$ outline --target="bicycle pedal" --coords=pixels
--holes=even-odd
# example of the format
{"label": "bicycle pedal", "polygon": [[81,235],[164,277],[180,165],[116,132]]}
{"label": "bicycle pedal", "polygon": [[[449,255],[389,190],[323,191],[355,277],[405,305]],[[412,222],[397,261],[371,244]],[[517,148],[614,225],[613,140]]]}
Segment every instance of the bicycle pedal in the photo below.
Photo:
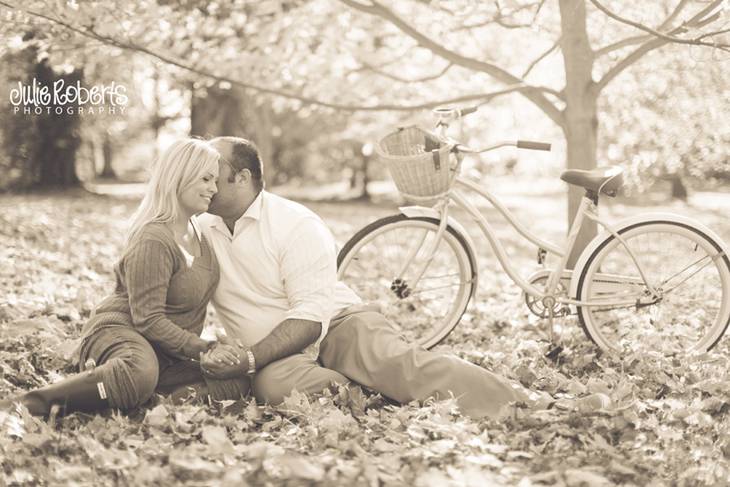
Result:
{"label": "bicycle pedal", "polygon": [[562,345],[556,345],[547,352],[544,356],[550,360],[554,362],[556,362],[561,353],[563,352],[564,348]]}

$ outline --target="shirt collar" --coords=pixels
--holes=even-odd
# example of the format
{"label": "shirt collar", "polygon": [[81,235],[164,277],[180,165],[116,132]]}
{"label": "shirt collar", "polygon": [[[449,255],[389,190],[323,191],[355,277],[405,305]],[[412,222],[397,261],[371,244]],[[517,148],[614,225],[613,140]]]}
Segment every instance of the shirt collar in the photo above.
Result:
{"label": "shirt collar", "polygon": [[259,220],[261,215],[264,195],[265,191],[262,189],[251,204],[244,213],[241,217],[236,223],[241,221],[246,218],[250,218],[255,220]]}

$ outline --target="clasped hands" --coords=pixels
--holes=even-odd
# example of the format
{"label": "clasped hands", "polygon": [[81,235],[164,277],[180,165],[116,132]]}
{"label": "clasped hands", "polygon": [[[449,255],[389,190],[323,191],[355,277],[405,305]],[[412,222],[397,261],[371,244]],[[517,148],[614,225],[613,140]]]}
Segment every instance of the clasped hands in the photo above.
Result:
{"label": "clasped hands", "polygon": [[229,379],[244,376],[248,369],[248,359],[246,353],[244,353],[245,348],[240,340],[234,341],[216,331],[216,336],[218,340],[208,351],[200,354],[200,364],[201,370],[206,377],[213,379]]}

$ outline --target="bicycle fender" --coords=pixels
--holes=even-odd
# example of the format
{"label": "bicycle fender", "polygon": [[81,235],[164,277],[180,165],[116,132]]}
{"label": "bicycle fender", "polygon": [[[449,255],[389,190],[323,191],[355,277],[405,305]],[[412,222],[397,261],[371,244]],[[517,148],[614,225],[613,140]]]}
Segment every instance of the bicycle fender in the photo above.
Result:
{"label": "bicycle fender", "polygon": [[[648,213],[643,213],[632,216],[610,225],[616,232],[620,232],[626,228],[639,223],[651,221],[665,221],[683,224],[693,227],[705,234],[719,245],[724,255],[730,265],[730,246],[721,239],[718,235],[703,224],[696,220],[682,215],[665,212],[650,212]],[[607,238],[611,237],[611,233],[604,229],[601,233],[592,240],[581,254],[574,268],[570,286],[570,296],[577,299],[577,294],[578,282],[583,268],[592,254]]]}
{"label": "bicycle fender", "polygon": [[[473,298],[478,286],[478,262],[477,257],[474,251],[475,247],[472,239],[469,234],[459,222],[450,216],[448,219],[448,225],[463,238],[467,242],[468,250],[470,257],[474,263],[474,281],[475,285],[473,286],[470,298]],[[432,208],[420,206],[407,206],[398,208],[401,213],[410,218],[423,217],[433,218],[439,221],[440,217],[438,212]]]}

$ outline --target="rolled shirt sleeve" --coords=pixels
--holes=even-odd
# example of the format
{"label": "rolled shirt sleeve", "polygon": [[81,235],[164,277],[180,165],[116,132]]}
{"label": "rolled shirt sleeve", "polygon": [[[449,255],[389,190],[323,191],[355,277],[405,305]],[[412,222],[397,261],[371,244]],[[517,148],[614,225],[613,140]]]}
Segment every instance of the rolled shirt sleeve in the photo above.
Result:
{"label": "rolled shirt sleeve", "polygon": [[183,350],[188,341],[196,335],[183,329],[170,320],[165,313],[167,294],[173,271],[173,259],[168,246],[158,240],[146,239],[135,244],[124,257],[125,275],[125,283],[129,297],[130,311],[133,325],[142,335],[165,352],[176,357],[184,357]]}
{"label": "rolled shirt sleeve", "polygon": [[281,255],[281,273],[290,308],[286,314],[286,319],[299,319],[315,321],[322,323],[321,337],[325,337],[331,316],[335,289],[337,281],[336,272],[336,256],[334,239],[324,224],[316,218],[305,218],[290,232],[288,241]]}

